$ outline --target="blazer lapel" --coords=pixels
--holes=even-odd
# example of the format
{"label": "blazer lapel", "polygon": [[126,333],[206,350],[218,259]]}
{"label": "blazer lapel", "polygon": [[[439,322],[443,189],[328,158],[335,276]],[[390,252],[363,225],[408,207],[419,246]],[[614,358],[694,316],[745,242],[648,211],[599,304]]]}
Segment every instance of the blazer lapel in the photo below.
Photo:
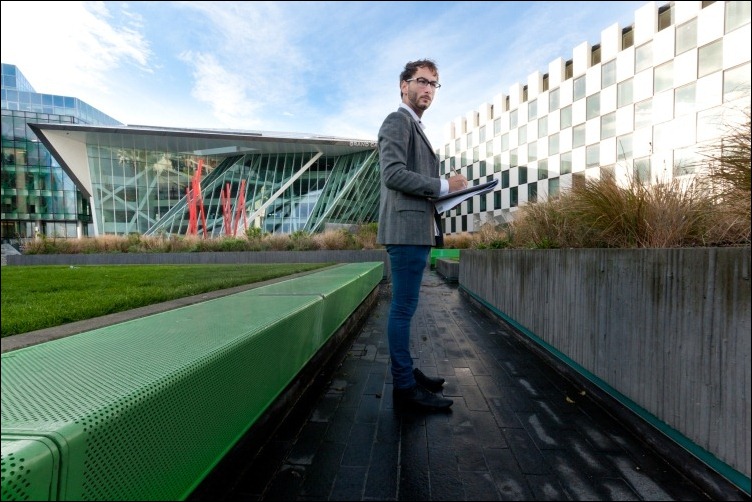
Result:
{"label": "blazer lapel", "polygon": [[433,151],[433,148],[429,140],[420,126],[413,118],[411,114],[405,109],[400,107],[398,110],[408,115],[412,121],[415,128],[418,132],[420,136],[426,143],[429,149]]}

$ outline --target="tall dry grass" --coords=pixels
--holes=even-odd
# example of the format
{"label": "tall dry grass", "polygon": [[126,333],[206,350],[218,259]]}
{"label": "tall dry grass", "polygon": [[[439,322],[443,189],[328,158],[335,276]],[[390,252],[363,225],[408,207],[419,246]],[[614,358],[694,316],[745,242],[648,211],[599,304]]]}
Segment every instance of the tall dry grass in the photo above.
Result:
{"label": "tall dry grass", "polygon": [[372,224],[359,227],[353,231],[342,229],[313,234],[300,231],[289,234],[264,234],[252,231],[245,236],[212,238],[206,239],[201,236],[146,236],[135,234],[124,236],[107,235],[77,239],[56,238],[43,236],[26,242],[23,249],[24,254],[76,254],[99,253],[154,253],[177,252],[268,251],[313,250],[323,249],[338,250],[373,249],[379,247],[376,243],[376,226]]}

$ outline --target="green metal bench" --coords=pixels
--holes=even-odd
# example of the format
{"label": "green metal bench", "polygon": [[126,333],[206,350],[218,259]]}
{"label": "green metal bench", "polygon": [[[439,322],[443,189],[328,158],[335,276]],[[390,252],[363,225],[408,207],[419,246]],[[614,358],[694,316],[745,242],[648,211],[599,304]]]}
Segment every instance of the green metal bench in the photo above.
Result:
{"label": "green metal bench", "polygon": [[454,249],[432,248],[430,255],[430,268],[434,270],[436,263],[436,259],[458,259],[460,256],[460,249]]}
{"label": "green metal bench", "polygon": [[236,294],[2,354],[2,500],[166,500],[185,499],[270,406],[307,363],[383,279],[383,262],[347,264]]}

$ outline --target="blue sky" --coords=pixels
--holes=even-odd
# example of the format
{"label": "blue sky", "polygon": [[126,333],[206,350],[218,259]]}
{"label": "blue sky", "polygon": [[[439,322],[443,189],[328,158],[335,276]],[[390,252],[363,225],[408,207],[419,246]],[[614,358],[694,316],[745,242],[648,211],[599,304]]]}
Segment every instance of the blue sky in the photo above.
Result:
{"label": "blue sky", "polygon": [[75,96],[126,124],[306,133],[373,140],[384,117],[399,105],[398,76],[407,61],[429,57],[438,63],[442,88],[423,118],[434,147],[443,146],[445,125],[522,82],[534,71],[547,72],[549,62],[557,58],[570,59],[574,48],[582,42],[599,43],[601,31],[618,22],[622,28],[634,23],[634,12],[648,2],[197,2],[39,2],[1,1],[1,62],[18,66],[37,92]]}

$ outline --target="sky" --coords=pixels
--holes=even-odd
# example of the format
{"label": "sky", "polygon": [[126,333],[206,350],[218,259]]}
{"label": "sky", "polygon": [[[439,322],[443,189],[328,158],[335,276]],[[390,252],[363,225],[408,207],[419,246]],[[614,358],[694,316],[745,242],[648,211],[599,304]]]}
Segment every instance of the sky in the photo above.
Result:
{"label": "sky", "polygon": [[430,108],[423,115],[427,135],[436,149],[444,145],[446,125],[509,90],[516,82],[524,85],[532,72],[548,73],[548,64],[557,58],[572,59],[574,48],[584,42],[599,44],[601,32],[615,24],[624,27],[634,24],[634,13],[648,1],[554,2],[324,2],[138,1],[134,2],[1,1],[0,48],[2,63],[16,65],[37,92],[76,97],[125,124],[191,128],[302,133],[375,141],[383,119],[400,105],[398,77],[407,61],[428,58],[437,62],[441,86]]}

